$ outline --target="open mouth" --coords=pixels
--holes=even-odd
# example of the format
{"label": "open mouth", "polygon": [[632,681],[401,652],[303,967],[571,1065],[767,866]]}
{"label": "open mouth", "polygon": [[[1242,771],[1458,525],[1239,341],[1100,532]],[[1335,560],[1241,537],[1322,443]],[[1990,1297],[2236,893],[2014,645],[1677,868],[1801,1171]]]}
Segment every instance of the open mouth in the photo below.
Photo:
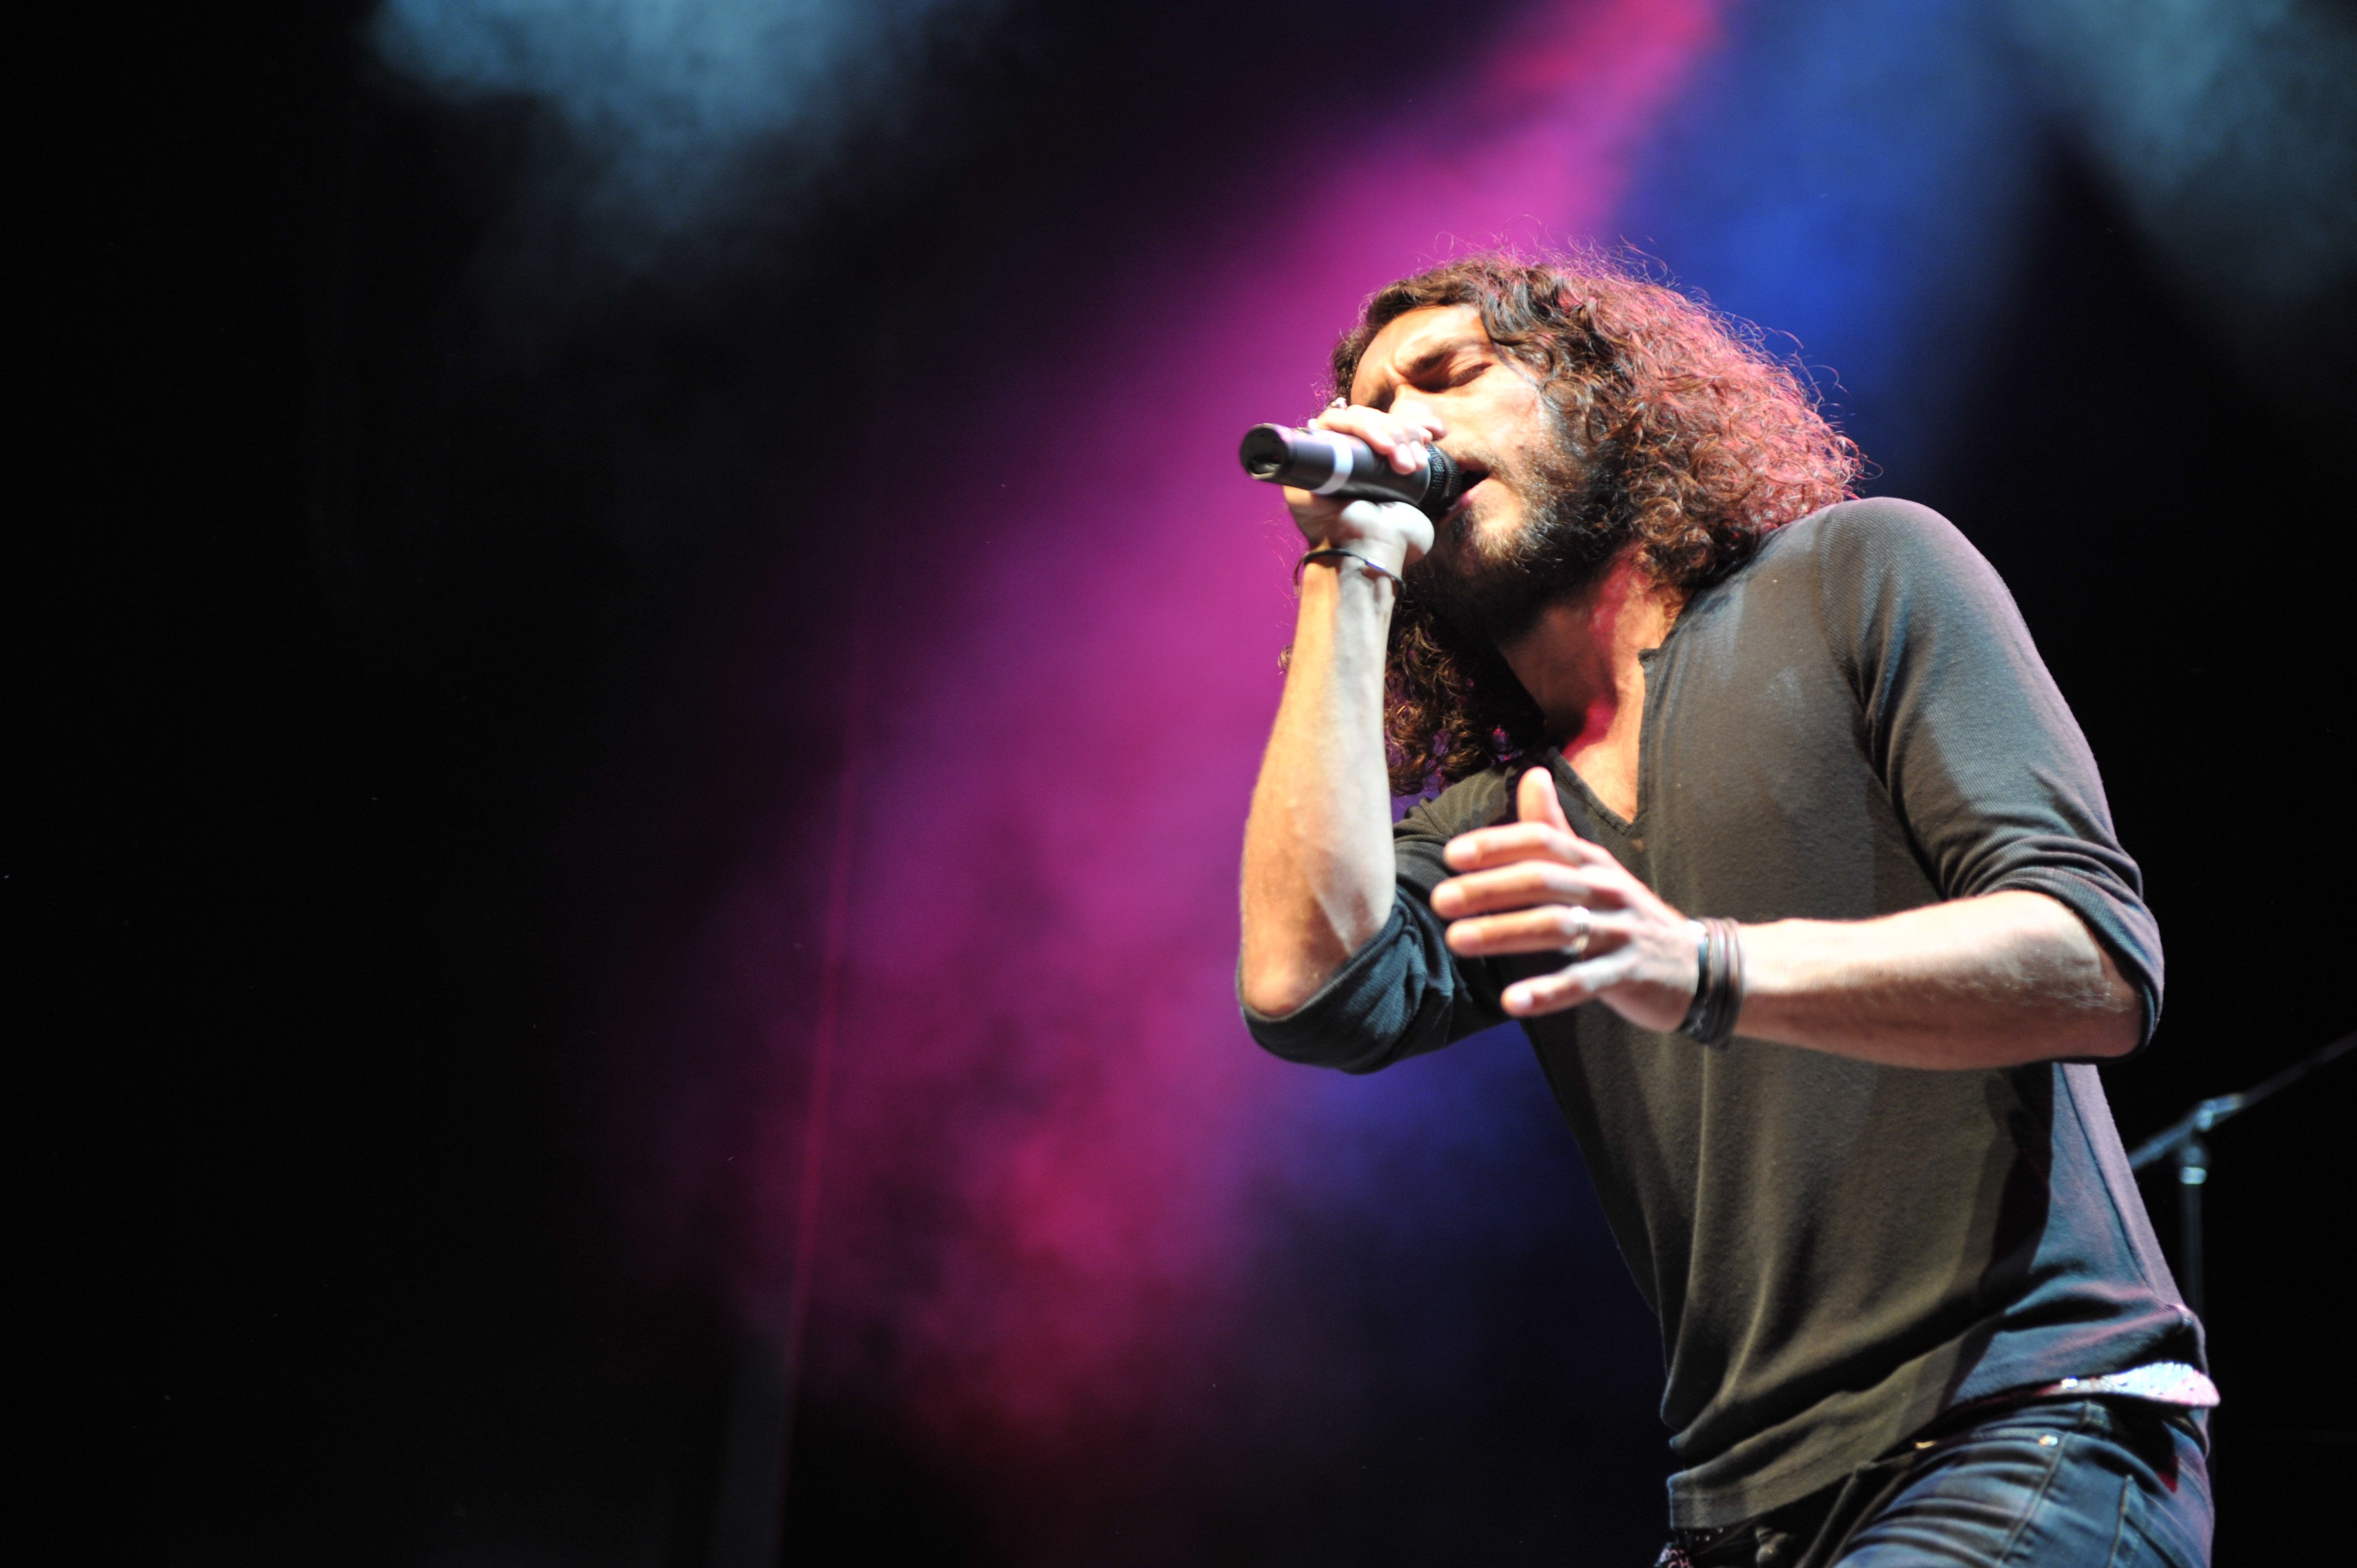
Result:
{"label": "open mouth", "polygon": [[1490,478],[1488,470],[1473,464],[1459,464],[1460,486],[1445,516],[1454,516],[1468,509],[1471,493]]}

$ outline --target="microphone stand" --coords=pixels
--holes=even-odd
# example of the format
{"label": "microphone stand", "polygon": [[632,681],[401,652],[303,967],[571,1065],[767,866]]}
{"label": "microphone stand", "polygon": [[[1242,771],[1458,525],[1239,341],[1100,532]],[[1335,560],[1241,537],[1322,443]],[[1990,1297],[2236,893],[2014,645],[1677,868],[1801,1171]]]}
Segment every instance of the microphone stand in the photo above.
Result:
{"label": "microphone stand", "polygon": [[2130,1170],[2140,1171],[2166,1158],[2173,1158],[2179,1185],[2180,1209],[2180,1283],[2189,1307],[2198,1316],[2203,1312],[2202,1188],[2210,1175],[2210,1151],[2202,1134],[2330,1063],[2357,1045],[2357,1034],[2350,1034],[2330,1043],[2244,1091],[2205,1099],[2175,1122],[2140,1144],[2128,1156]]}

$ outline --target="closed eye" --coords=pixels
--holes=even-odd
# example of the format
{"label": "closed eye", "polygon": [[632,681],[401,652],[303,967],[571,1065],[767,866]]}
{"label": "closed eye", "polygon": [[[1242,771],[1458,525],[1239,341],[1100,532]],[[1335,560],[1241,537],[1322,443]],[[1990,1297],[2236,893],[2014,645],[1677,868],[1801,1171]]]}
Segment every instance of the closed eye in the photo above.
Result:
{"label": "closed eye", "polygon": [[1491,360],[1477,345],[1459,342],[1439,344],[1410,360],[1404,368],[1400,383],[1383,385],[1368,402],[1370,407],[1388,411],[1401,383],[1425,392],[1440,392],[1466,385],[1490,369]]}

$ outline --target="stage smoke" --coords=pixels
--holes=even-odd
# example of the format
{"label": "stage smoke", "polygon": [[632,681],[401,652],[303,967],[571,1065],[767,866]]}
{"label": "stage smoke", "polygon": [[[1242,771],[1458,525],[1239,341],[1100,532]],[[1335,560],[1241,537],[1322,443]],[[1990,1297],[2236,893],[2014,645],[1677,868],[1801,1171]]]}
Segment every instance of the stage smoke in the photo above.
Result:
{"label": "stage smoke", "polygon": [[974,45],[1004,6],[995,0],[390,0],[368,29],[373,47],[392,68],[457,104],[521,100],[543,111],[542,135],[512,231],[568,250],[559,265],[640,275],[658,266],[701,272],[716,241],[794,229],[853,158],[885,152],[898,172],[925,161],[909,135],[916,104],[940,101],[925,79],[932,65]]}
{"label": "stage smoke", "polygon": [[2307,0],[2012,0],[2014,31],[2035,59],[2052,99],[2199,308],[2271,381],[2291,374],[2285,390],[2347,396],[2334,348],[2350,344],[2357,279],[2357,29],[2345,8]]}

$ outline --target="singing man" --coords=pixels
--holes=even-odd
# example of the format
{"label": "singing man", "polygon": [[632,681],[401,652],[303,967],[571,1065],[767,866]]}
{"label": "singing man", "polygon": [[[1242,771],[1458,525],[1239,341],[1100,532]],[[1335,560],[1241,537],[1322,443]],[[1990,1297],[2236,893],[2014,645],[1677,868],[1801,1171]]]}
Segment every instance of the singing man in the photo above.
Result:
{"label": "singing man", "polygon": [[[1665,1564],[2206,1564],[2211,1530],[2201,1331],[2170,1279],[2128,1170],[2093,1065],[2139,1049],[2160,1010],[2162,950],[2084,739],[1994,570],[1948,521],[1907,501],[1855,499],[1859,459],[1794,373],[1710,309],[1616,263],[1450,262],[1378,293],[1333,354],[1335,401],[1315,424],[1360,437],[1405,474],[1437,446],[1474,481],[1437,524],[1412,506],[1286,492],[1305,540],[1297,634],[1245,838],[1240,994],[1254,1037],[1282,1058],[1366,1073],[1511,1018],[1523,1025],[1664,1341],[1674,1474]],[[1394,826],[1391,799],[1445,788]]]}

